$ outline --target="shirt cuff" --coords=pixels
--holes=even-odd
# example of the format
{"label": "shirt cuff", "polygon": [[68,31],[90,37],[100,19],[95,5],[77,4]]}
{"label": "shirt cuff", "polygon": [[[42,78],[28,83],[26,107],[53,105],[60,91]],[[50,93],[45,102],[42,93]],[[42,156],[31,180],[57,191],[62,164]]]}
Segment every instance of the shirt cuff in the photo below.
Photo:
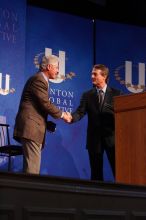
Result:
{"label": "shirt cuff", "polygon": [[61,117],[62,120],[64,117],[64,112],[62,112]]}

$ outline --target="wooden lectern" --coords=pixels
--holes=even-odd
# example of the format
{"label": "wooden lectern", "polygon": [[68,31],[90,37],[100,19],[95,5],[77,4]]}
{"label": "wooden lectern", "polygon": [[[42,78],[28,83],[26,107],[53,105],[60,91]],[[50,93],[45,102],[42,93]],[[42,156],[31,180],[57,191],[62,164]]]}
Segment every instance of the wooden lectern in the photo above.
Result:
{"label": "wooden lectern", "polygon": [[114,101],[115,119],[115,142],[116,164],[116,182],[119,183],[134,184],[146,185],[146,92],[141,93],[126,95],[115,97]]}

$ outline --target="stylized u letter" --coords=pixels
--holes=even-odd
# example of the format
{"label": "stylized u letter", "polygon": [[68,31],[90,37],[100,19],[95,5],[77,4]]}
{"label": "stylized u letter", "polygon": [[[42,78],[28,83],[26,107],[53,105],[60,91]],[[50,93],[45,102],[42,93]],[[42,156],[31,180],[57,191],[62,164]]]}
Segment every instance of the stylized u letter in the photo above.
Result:
{"label": "stylized u letter", "polygon": [[130,92],[134,93],[138,93],[143,91],[145,87],[145,64],[143,63],[139,63],[138,66],[138,85],[134,86],[133,87],[132,80],[132,62],[130,61],[125,61],[125,83],[126,87]]}
{"label": "stylized u letter", "polygon": [[5,79],[5,89],[2,89],[2,73],[0,73],[0,93],[1,95],[5,95],[9,94],[10,90],[9,91],[10,86],[9,88],[10,82],[10,75],[6,74]]}

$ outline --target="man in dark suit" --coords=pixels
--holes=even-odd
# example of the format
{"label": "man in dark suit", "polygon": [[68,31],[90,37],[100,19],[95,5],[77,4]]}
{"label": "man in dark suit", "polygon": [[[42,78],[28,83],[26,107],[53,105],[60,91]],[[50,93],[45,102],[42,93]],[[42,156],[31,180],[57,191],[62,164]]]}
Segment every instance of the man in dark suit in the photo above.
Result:
{"label": "man in dark suit", "polygon": [[114,104],[114,97],[120,95],[122,91],[116,90],[118,89],[110,88],[107,84],[108,79],[109,75],[109,70],[105,65],[99,64],[93,66],[91,77],[94,87],[90,90],[84,93],[83,94],[81,99],[80,104],[76,111],[72,114],[72,118],[67,122],[77,122],[87,113],[88,117],[87,138],[87,147],[89,155],[90,164],[91,170],[91,180],[103,180],[103,157],[104,151],[106,151],[108,159],[112,169],[113,174],[115,177],[115,124],[113,104]]}
{"label": "man in dark suit", "polygon": [[33,76],[29,78],[24,87],[20,103],[18,112],[16,117],[14,131],[14,139],[22,143],[23,147],[24,159],[24,173],[32,173],[39,174],[40,170],[41,156],[41,151],[44,143],[46,130],[47,126],[47,120],[48,114],[57,119],[63,118],[62,119],[66,120],[67,115],[59,110],[56,106],[49,101],[48,90],[49,79],[53,79],[57,78],[59,65],[58,60],[58,56],[51,55],[47,57],[45,55],[42,59],[40,66],[40,71]]}

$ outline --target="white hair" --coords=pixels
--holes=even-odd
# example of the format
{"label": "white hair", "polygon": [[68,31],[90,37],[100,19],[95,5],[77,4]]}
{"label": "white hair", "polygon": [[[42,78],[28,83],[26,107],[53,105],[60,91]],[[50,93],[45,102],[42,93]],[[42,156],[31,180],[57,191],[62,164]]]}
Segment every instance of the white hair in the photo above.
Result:
{"label": "white hair", "polygon": [[41,61],[40,64],[40,70],[46,70],[48,65],[50,64],[54,65],[58,65],[59,59],[57,56],[53,55],[48,55],[50,56],[43,56]]}

